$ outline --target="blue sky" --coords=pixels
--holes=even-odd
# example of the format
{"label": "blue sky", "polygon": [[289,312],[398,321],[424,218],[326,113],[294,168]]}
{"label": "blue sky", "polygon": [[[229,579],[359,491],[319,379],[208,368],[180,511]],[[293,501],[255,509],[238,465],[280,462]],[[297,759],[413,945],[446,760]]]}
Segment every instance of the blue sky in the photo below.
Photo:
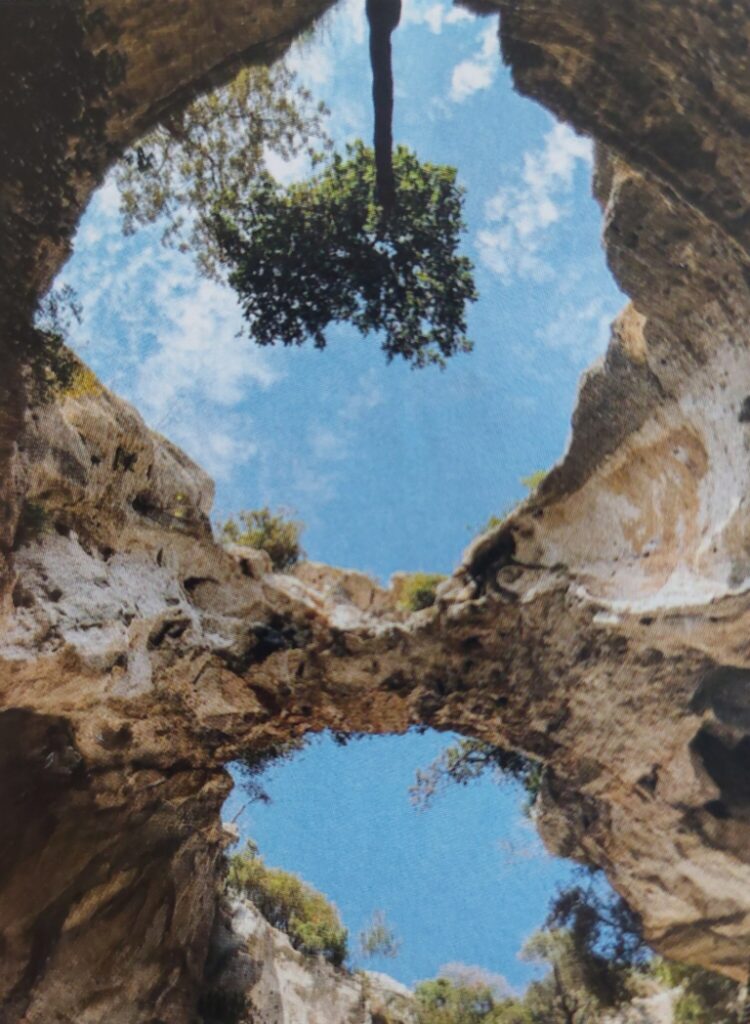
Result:
{"label": "blue sky", "polygon": [[[94,198],[79,228],[74,255],[60,279],[76,287],[85,314],[71,341],[106,384],[135,404],[152,427],[166,434],[215,475],[217,518],[263,504],[288,507],[308,526],[303,540],[310,558],[367,571],[384,581],[396,570],[450,571],[480,525],[524,496],[520,477],[550,466],[564,450],[580,372],[605,349],[609,322],[624,302],[603,262],[600,212],[590,196],[591,146],[539,107],[516,95],[499,57],[496,18],[479,19],[438,0],[405,0],[402,22],[393,39],[396,88],[395,139],[414,148],[421,158],[455,165],[467,190],[465,250],[475,263],[480,300],[471,309],[468,328],[476,349],[450,361],[446,370],[414,371],[396,362],[387,366],[377,343],[343,326],[330,332],[327,351],[260,349],[236,335],[242,322],[231,290],[196,276],[190,257],[161,247],[158,225],[125,239],[120,232],[117,193],[110,179]],[[409,983],[453,960],[480,962],[520,985],[529,973],[514,957],[525,936],[542,919],[550,892],[563,869],[538,853],[504,869],[495,844],[502,837],[528,845],[529,834],[514,791],[485,783],[452,795],[426,817],[415,814],[405,795],[415,768],[429,760],[442,741],[430,735],[373,740],[342,750],[323,740],[276,776],[272,808],[252,808],[245,822],[272,861],[297,870],[334,897],[355,932],[375,907],[384,907],[404,938],[402,954],[387,970]],[[332,110],[331,132],[338,143],[371,135],[370,82],[363,1],[344,0],[288,59],[301,78]],[[272,165],[285,178],[301,170]]]}

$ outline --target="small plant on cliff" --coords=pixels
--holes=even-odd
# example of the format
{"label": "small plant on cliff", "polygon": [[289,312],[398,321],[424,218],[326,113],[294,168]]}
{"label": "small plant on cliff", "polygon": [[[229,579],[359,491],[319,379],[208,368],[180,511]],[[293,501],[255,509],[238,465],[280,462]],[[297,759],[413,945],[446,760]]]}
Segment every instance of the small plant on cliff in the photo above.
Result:
{"label": "small plant on cliff", "polygon": [[359,934],[359,948],[361,956],[368,958],[378,956],[388,958],[397,958],[400,949],[401,943],[394,930],[389,924],[383,910],[375,910],[369,923]]}
{"label": "small plant on cliff", "polygon": [[305,153],[312,154],[316,144],[325,149],[329,144],[323,125],[327,111],[323,104],[315,104],[309,92],[296,84],[293,74],[280,63],[271,68],[245,67],[229,85],[200,97],[188,107],[169,116],[126,154],[116,173],[125,233],[132,234],[138,226],[158,222],[164,224],[163,243],[193,253],[200,270],[209,277],[218,276],[218,252],[211,212],[218,206],[227,216],[238,212],[246,202],[269,153],[285,161]]}
{"label": "small plant on cliff", "polygon": [[457,185],[455,168],[420,162],[412,151],[399,146],[393,157],[397,183],[394,207],[386,214],[376,200],[374,152],[360,141],[348,147],[346,158],[336,153],[329,164],[312,179],[283,188],[269,174],[260,174],[243,210],[233,216],[219,202],[213,227],[222,256],[229,268],[229,282],[239,296],[250,335],[259,345],[300,345],[309,338],[320,350],[326,346],[326,328],[335,323],[350,323],[363,335],[378,331],[388,362],[398,355],[416,368],[435,363],[442,366],[450,355],[472,349],[466,333],[466,304],[476,299],[471,262],[457,251],[462,228],[463,190]]}
{"label": "small plant on cliff", "polygon": [[36,342],[29,348],[34,354],[30,361],[36,386],[41,398],[47,400],[69,388],[81,363],[65,344],[73,323],[80,323],[82,318],[82,308],[75,291],[70,285],[57,288],[52,288],[39,302],[36,310],[32,332]]}
{"label": "small plant on cliff", "polygon": [[306,953],[319,954],[336,966],[342,965],[348,954],[348,934],[342,924],[336,907],[322,895],[292,873],[266,866],[254,844],[249,842],[244,852],[231,856],[227,883],[229,890],[251,901],[271,925],[285,932],[296,949]]}
{"label": "small plant on cliff", "polygon": [[242,511],[238,515],[239,522],[232,517],[220,526],[220,537],[224,542],[248,546],[265,552],[270,556],[274,571],[283,572],[294,567],[305,555],[300,542],[301,534],[304,528],[302,523],[289,518],[285,510],[279,510],[275,513],[266,506],[262,508]]}
{"label": "small plant on cliff", "polygon": [[454,971],[446,971],[437,978],[419,983],[415,991],[417,1024],[537,1024],[523,1004],[522,1000],[509,995],[503,979],[481,969],[455,965],[461,969]]}
{"label": "small plant on cliff", "polygon": [[430,607],[435,604],[437,586],[447,577],[441,574],[430,574],[418,572],[409,575],[402,581],[399,604],[403,609],[414,612]]}

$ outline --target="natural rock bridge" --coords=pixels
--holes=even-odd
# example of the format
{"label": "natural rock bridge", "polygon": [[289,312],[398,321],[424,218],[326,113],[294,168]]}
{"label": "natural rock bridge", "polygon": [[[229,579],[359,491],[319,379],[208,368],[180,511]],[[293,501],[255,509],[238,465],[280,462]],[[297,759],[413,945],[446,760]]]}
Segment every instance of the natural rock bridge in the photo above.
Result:
{"label": "natural rock bridge", "polygon": [[[180,451],[147,430],[134,410],[103,390],[45,406],[26,401],[24,364],[35,354],[30,310],[63,261],[79,214],[110,161],[156,119],[251,59],[271,60],[322,7],[309,0],[162,0],[70,0],[66,3],[2,5],[2,186],[0,496],[3,619],[0,640],[0,1020],[30,1024],[182,1024],[193,1019],[217,897],[221,842],[218,812],[229,785],[222,766],[247,746],[323,728],[399,733],[414,724],[450,729],[527,751],[549,766],[539,823],[552,849],[599,864],[644,920],[647,936],[661,952],[745,978],[750,930],[750,510],[750,350],[750,24],[742,4],[706,0],[496,0],[502,47],[520,89],[599,141],[594,189],[602,205],[608,262],[631,302],[615,324],[606,360],[583,378],[569,451],[532,501],[474,545],[432,609],[405,618],[387,594],[357,574],[307,565],[294,578],[267,574],[250,551],[225,552],[213,542],[207,522],[212,484]],[[50,528],[29,537],[21,513],[31,503],[44,507]]]}

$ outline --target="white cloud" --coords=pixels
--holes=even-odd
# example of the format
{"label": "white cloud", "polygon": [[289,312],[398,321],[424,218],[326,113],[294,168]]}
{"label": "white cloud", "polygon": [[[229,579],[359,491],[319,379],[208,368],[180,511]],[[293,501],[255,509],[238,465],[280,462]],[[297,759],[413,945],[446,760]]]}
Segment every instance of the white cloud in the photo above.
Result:
{"label": "white cloud", "polygon": [[285,159],[277,152],[267,147],[264,150],[263,158],[267,169],[275,179],[283,185],[289,185],[290,183],[304,181],[310,174],[310,160],[306,152],[300,151],[290,159]]}
{"label": "white cloud", "polygon": [[480,45],[476,54],[471,58],[463,61],[454,67],[451,78],[450,99],[457,103],[463,102],[476,92],[491,87],[497,72],[499,61],[496,23],[493,18],[479,34]]}
{"label": "white cloud", "polygon": [[445,18],[446,23],[451,24],[456,24],[465,21],[471,21],[476,20],[476,16],[466,9],[466,8],[453,4],[450,8]]}
{"label": "white cloud", "polygon": [[332,420],[326,424],[314,424],[311,429],[309,439],[311,455],[321,461],[338,461],[348,457],[356,437],[357,428],[370,412],[382,404],[384,398],[382,389],[373,370],[360,375],[346,398],[339,406]]}
{"label": "white cloud", "polygon": [[157,286],[157,302],[167,311],[158,326],[158,336],[155,348],[147,355],[140,368],[135,386],[139,408],[156,424],[171,420],[176,406],[180,417],[196,402],[207,403],[226,408],[238,405],[245,397],[248,384],[267,387],[278,379],[265,354],[247,337],[236,335],[241,326],[240,313],[233,295],[228,289],[212,281],[195,277],[189,290],[179,289],[179,278],[163,280]]}
{"label": "white cloud", "polygon": [[444,25],[451,25],[468,20],[475,20],[475,16],[464,8],[456,6],[450,3],[442,3],[435,0],[404,0],[401,18],[401,25],[427,25],[434,34],[440,34]]}
{"label": "white cloud", "polygon": [[584,366],[605,350],[609,340],[611,322],[617,311],[613,303],[601,296],[594,296],[583,303],[570,301],[562,302],[555,315],[544,328],[535,333],[537,338],[547,349],[567,352],[573,362]]}
{"label": "white cloud", "polygon": [[543,256],[543,248],[549,229],[567,215],[567,208],[563,198],[572,191],[575,170],[579,162],[590,165],[592,158],[591,142],[578,136],[566,125],[556,123],[546,135],[541,150],[525,152],[520,184],[503,185],[485,205],[485,215],[488,226],[478,232],[477,244],[482,262],[507,282],[515,276],[541,281],[551,278],[554,272]]}
{"label": "white cloud", "polygon": [[326,41],[315,37],[290,49],[286,62],[288,67],[310,87],[319,88],[327,84],[332,80],[334,73],[334,63]]}

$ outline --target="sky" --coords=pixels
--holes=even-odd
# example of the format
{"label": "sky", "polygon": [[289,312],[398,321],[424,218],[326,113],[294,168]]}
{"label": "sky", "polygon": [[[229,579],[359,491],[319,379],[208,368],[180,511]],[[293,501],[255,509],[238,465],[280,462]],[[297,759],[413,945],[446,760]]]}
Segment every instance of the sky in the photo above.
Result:
{"label": "sky", "polygon": [[[606,349],[610,321],[625,301],[607,271],[600,243],[601,215],[590,194],[592,145],[516,92],[499,56],[496,18],[477,18],[440,0],[404,0],[401,24],[394,36],[395,141],[413,147],[421,159],[455,165],[466,191],[464,252],[473,260],[480,300],[469,309],[469,332],[475,351],[451,358],[446,369],[413,370],[399,360],[387,366],[377,341],[343,326],[330,331],[327,350],[260,348],[237,336],[241,317],[231,290],[197,275],[190,256],[161,247],[158,224],[127,238],[121,234],[117,191],[111,176],[95,196],[79,227],[73,256],[58,281],[75,287],[85,315],[69,340],[108,386],[135,404],[150,426],[171,437],[216,478],[216,519],[265,504],[290,510],[307,525],[302,541],[310,558],[367,572],[385,582],[396,570],[450,572],[474,533],[525,495],[521,478],[553,464],[564,451],[580,373]],[[240,819],[243,830],[254,835],[270,862],[295,870],[334,898],[355,934],[375,908],[384,908],[404,940],[399,959],[375,965],[410,984],[452,961],[479,963],[521,986],[530,974],[515,954],[529,932],[542,921],[551,891],[569,870],[534,847],[517,791],[487,781],[449,795],[430,814],[418,815],[406,796],[415,769],[432,759],[445,740],[430,734],[367,740],[342,749],[324,738],[273,777],[271,807],[251,806]],[[300,78],[332,111],[329,129],[337,144],[371,136],[370,77],[363,0],[340,0],[311,37],[294,46],[287,61]],[[527,852],[506,865],[497,844],[501,840]],[[287,180],[305,169],[274,162],[271,169]]]}

